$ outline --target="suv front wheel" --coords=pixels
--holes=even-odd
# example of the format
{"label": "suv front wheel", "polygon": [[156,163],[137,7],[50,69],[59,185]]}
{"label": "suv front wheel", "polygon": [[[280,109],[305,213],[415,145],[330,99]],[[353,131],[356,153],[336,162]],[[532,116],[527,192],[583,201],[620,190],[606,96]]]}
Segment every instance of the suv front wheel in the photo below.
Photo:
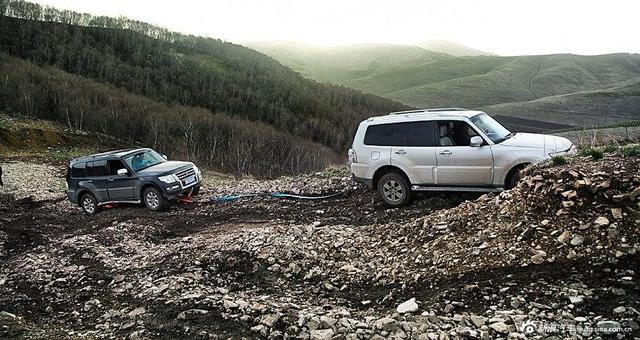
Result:
{"label": "suv front wheel", "polygon": [[401,175],[397,173],[389,173],[382,176],[378,183],[377,191],[379,195],[385,204],[391,207],[398,207],[403,206],[409,203],[411,199],[411,189],[406,179]]}
{"label": "suv front wheel", "polygon": [[157,211],[163,210],[167,207],[168,203],[167,199],[162,195],[159,190],[153,187],[150,187],[144,190],[143,199],[145,204],[150,210]]}

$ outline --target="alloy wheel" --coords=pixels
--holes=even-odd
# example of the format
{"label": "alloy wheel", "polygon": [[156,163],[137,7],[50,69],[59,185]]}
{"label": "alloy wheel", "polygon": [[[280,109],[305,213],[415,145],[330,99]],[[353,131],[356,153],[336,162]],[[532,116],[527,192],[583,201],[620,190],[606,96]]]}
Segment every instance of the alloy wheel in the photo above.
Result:
{"label": "alloy wheel", "polygon": [[159,198],[155,192],[153,191],[149,191],[146,195],[146,201],[149,207],[153,208],[151,209],[156,209],[159,205]]}
{"label": "alloy wheel", "polygon": [[95,210],[95,203],[93,199],[90,197],[88,196],[83,199],[83,203],[82,204],[84,209],[88,214],[92,214]]}
{"label": "alloy wheel", "polygon": [[383,186],[383,192],[385,197],[391,202],[399,202],[404,196],[404,190],[401,184],[394,180],[388,180]]}

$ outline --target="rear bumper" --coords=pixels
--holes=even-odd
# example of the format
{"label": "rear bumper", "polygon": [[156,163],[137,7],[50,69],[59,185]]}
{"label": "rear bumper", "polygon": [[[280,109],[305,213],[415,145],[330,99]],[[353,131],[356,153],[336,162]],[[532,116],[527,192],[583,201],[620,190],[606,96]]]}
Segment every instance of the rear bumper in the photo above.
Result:
{"label": "rear bumper", "polygon": [[352,174],[352,180],[358,183],[364,184],[366,186],[370,189],[374,188],[373,187],[373,183],[372,179],[364,178],[360,177],[356,177],[356,176]]}
{"label": "rear bumper", "polygon": [[77,198],[76,196],[76,192],[72,190],[67,190],[67,196],[69,201],[74,204],[78,204]]}

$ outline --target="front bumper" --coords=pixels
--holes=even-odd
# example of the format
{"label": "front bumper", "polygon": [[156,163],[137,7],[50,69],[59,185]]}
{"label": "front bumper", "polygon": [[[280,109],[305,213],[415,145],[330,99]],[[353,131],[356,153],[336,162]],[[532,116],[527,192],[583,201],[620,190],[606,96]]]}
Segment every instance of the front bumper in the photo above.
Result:
{"label": "front bumper", "polygon": [[200,188],[201,184],[201,180],[199,180],[187,186],[183,186],[178,182],[170,184],[164,184],[163,190],[167,198],[171,199],[175,198],[179,196],[183,196],[188,195],[193,192]]}

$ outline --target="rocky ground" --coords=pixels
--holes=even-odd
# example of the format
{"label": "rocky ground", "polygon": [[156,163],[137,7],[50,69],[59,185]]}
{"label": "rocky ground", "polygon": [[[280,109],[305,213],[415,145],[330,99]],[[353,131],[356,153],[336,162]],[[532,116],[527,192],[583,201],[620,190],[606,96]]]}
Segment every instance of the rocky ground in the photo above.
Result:
{"label": "rocky ground", "polygon": [[[176,204],[166,212],[152,213],[139,206],[119,206],[89,217],[65,201],[59,182],[64,170],[60,166],[22,162],[5,165],[8,186],[0,190],[0,338],[271,338],[352,339],[391,338],[406,339],[509,338],[639,338],[640,299],[638,282],[640,241],[640,189],[639,158],[608,155],[604,159],[576,158],[561,166],[541,165],[531,168],[517,189],[495,195],[434,194],[421,196],[406,209],[385,209],[368,191],[352,183],[344,170],[269,181],[246,180],[209,185],[193,203]],[[276,199],[264,195],[233,200],[217,200],[223,195],[243,193],[267,193],[276,191],[310,195],[342,193],[327,200]]]}

